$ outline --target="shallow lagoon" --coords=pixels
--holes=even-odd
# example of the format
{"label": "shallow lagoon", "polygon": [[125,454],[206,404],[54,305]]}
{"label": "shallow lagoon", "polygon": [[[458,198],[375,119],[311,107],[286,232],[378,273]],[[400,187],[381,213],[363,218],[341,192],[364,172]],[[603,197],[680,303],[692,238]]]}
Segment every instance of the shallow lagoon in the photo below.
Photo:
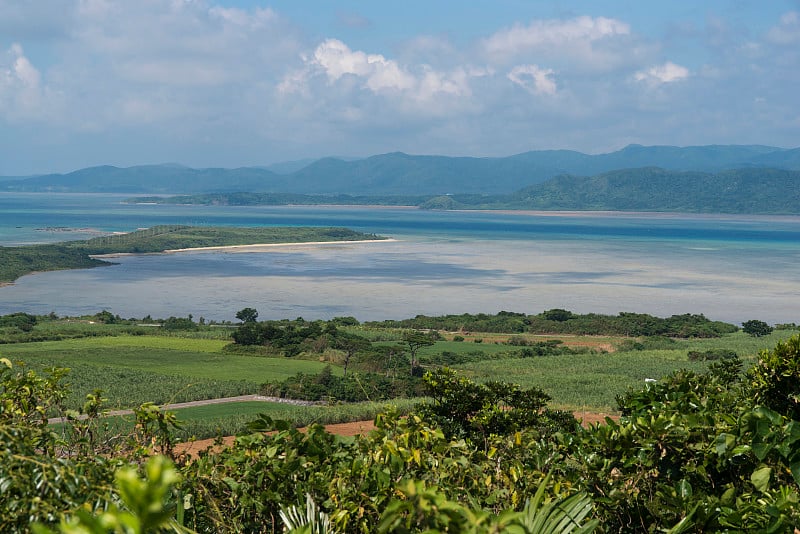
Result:
{"label": "shallow lagoon", "polygon": [[[395,237],[398,242],[288,247],[258,253],[202,252],[122,257],[115,266],[87,270],[44,273],[24,277],[11,286],[0,288],[0,314],[15,311],[77,315],[108,309],[125,317],[185,315],[220,320],[231,319],[241,307],[257,307],[261,318],[325,318],[350,314],[362,320],[411,317],[417,314],[512,311],[535,313],[556,306],[578,312],[617,313],[624,310],[664,315],[701,312],[711,318],[739,323],[752,317],[774,322],[800,322],[798,265],[800,261],[800,219],[792,217],[720,217],[663,215],[565,214],[516,214],[461,212],[424,212],[412,209],[283,207],[277,208],[123,205],[116,196],[17,195],[18,199],[0,197],[0,237],[5,243],[56,240],[64,233],[36,231],[32,225],[53,226],[118,231],[164,223],[254,225],[339,225]],[[5,208],[9,206],[18,214],[38,208],[43,217],[13,218]]]}

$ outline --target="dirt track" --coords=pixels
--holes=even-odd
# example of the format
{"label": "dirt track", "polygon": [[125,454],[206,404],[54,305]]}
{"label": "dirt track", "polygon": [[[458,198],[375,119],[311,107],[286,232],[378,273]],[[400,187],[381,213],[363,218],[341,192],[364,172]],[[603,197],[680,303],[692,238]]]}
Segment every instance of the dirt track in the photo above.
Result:
{"label": "dirt track", "polygon": [[[327,431],[333,434],[343,436],[354,436],[364,434],[375,428],[373,421],[359,421],[355,422],[325,425]],[[200,451],[206,450],[210,448],[214,448],[215,439],[206,439],[176,445],[175,450],[176,454],[185,454],[191,457],[196,457]],[[610,417],[614,420],[618,420],[619,416],[610,416],[606,414],[575,412],[575,417],[579,419],[584,426],[604,423],[606,417]],[[235,436],[222,437],[223,446],[227,447],[233,444]],[[303,431],[306,429],[302,428],[299,430]]]}
{"label": "dirt track", "polygon": [[[259,401],[308,406],[318,404],[314,402],[257,395],[244,395],[240,396],[199,400],[159,406],[163,410],[175,410],[185,408],[239,402]],[[132,415],[133,411],[129,409],[124,410],[114,410],[105,412],[104,416],[112,417],[115,416]],[[66,418],[61,417],[47,419],[49,424],[53,424],[66,422]],[[87,415],[82,415],[77,418],[80,420],[86,419]]]}

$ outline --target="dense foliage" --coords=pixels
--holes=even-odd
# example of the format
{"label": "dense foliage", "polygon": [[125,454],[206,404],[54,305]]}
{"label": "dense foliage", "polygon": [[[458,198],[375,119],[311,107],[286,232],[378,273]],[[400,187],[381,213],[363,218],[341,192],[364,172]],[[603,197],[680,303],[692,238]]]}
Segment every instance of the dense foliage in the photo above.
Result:
{"label": "dense foliage", "polygon": [[449,370],[428,373],[425,379],[432,402],[406,418],[390,413],[376,418],[377,430],[355,438],[338,438],[313,425],[306,434],[263,415],[250,426],[255,433],[238,436],[235,445],[188,462],[179,459],[175,470],[164,459],[142,463],[147,448],[171,455],[173,416],[147,404],[138,409],[136,432],[112,448],[94,438],[103,399],[92,393],[81,410],[90,417],[83,422],[74,411],[64,432],[57,435],[47,425],[46,414],[60,406],[63,396],[60,370],[43,377],[0,360],[0,519],[3,530],[25,532],[36,521],[67,532],[79,525],[96,525],[76,532],[100,532],[122,521],[139,526],[127,532],[164,529],[205,532],[280,532],[286,517],[298,518],[296,506],[306,505],[335,532],[542,532],[544,514],[578,507],[584,514],[569,512],[576,523],[601,532],[752,532],[792,532],[800,522],[800,422],[796,405],[800,381],[800,335],[761,353],[757,365],[743,375],[738,357],[716,360],[704,374],[682,370],[619,396],[620,420],[582,429],[567,415],[551,416],[542,392],[499,383],[479,385]]}
{"label": "dense foliage", "polygon": [[109,264],[108,262],[91,258],[83,251],[62,245],[30,245],[14,247],[0,247],[0,282],[10,282],[24,275],[40,271],[48,271],[62,269],[74,269],[95,267]]}

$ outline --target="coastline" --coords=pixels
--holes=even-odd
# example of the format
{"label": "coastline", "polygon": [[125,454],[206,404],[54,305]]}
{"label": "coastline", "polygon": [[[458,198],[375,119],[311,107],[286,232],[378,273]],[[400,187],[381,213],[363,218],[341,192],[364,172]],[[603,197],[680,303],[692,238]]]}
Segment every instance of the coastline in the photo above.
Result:
{"label": "coastline", "polygon": [[153,254],[171,254],[185,252],[217,252],[248,253],[265,252],[275,248],[307,246],[338,245],[372,243],[396,242],[398,240],[391,238],[386,239],[360,240],[334,241],[296,242],[280,243],[270,243],[254,244],[200,247],[177,249],[170,249],[159,252],[143,253],[116,253],[93,255],[89,256],[98,259],[103,259],[127,256],[133,256]]}

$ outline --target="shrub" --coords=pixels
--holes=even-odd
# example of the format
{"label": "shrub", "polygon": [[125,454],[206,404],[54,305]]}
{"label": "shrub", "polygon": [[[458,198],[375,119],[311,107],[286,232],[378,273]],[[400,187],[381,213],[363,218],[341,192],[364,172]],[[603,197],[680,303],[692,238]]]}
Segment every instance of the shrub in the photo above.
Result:
{"label": "shrub", "polygon": [[792,419],[800,421],[800,335],[796,335],[783,342],[778,342],[773,350],[764,350],[759,355],[759,361],[748,373],[753,398],[756,402]]}
{"label": "shrub", "polygon": [[746,333],[754,337],[759,337],[769,335],[774,330],[767,323],[759,320],[749,320],[741,324],[743,326],[742,330]]}

